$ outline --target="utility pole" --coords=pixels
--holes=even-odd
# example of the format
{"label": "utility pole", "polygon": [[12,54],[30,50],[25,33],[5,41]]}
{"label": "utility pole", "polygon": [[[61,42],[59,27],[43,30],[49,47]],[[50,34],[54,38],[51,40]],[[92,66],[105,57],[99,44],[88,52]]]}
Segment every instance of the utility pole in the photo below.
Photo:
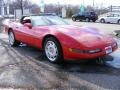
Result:
{"label": "utility pole", "polygon": [[56,3],[58,4],[58,13],[57,14],[59,15],[61,13],[60,2]]}
{"label": "utility pole", "polygon": [[20,1],[21,13],[23,17],[23,9],[24,11],[23,4],[23,0],[20,0]]}
{"label": "utility pole", "polygon": [[83,6],[85,6],[85,1],[83,0]]}
{"label": "utility pole", "polygon": [[7,6],[7,15],[9,15],[9,3]]}
{"label": "utility pole", "polygon": [[1,11],[1,15],[4,16],[5,14],[4,7],[5,5],[4,0],[0,0]]}
{"label": "utility pole", "polygon": [[42,13],[44,13],[44,9],[45,5],[44,0],[41,0],[40,3],[40,9]]}
{"label": "utility pole", "polygon": [[94,8],[95,1],[96,0],[93,0],[93,6]]}
{"label": "utility pole", "polygon": [[10,13],[10,9],[9,11],[10,7],[9,9],[9,3],[12,1],[7,1],[6,6],[7,4],[7,13],[5,14],[9,15]]}

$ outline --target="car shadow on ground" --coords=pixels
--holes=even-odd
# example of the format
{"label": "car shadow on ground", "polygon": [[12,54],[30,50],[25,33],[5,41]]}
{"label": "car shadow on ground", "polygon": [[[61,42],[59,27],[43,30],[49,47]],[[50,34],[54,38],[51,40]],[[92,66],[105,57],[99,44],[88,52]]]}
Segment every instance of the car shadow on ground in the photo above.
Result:
{"label": "car shadow on ground", "polygon": [[[19,53],[23,56],[25,56],[27,59],[27,57],[29,58],[30,57],[34,59],[34,61],[45,63],[50,65],[53,66],[59,70],[62,70],[66,72],[75,72],[86,73],[105,74],[109,74],[109,75],[111,74],[118,75],[116,74],[120,75],[116,72],[120,72],[119,68],[117,68],[113,67],[106,62],[110,61],[109,62],[111,61],[111,63],[114,59],[114,57],[110,56],[112,55],[109,55],[105,57],[95,59],[87,60],[77,60],[73,61],[65,60],[63,63],[59,64],[53,64],[48,61],[45,56],[42,50],[39,50],[30,46],[28,46],[24,44],[23,44],[18,47],[10,47],[9,45],[9,48],[11,48],[18,52]],[[4,43],[8,45],[8,43],[4,42]]]}

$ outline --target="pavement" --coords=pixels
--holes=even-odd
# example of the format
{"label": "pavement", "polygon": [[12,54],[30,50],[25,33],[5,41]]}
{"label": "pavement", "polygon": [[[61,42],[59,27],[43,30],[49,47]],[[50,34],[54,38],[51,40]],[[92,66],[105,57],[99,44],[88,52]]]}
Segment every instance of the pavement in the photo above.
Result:
{"label": "pavement", "polygon": [[[43,53],[39,50],[24,44],[18,47],[10,47],[8,43],[8,36],[4,33],[3,33],[1,28],[0,39],[0,89],[3,90],[14,90],[12,89],[19,90],[120,90],[120,54],[119,52],[120,48],[116,51],[108,56],[101,58],[103,60],[98,62],[94,62],[94,60],[92,60],[88,62],[81,62],[77,61],[71,62],[69,61],[59,65],[60,64],[53,64],[47,61]],[[72,22],[73,24],[81,26],[82,25],[88,25],[96,27],[98,27],[103,30],[104,28],[107,32],[105,33],[111,33],[116,29],[120,29],[118,28],[119,26],[118,25],[110,24],[101,24],[97,23],[77,22]],[[115,37],[116,41],[117,41],[119,46],[120,46],[120,39]],[[110,27],[110,31],[106,29]]]}
{"label": "pavement", "polygon": [[110,34],[114,32],[116,30],[120,30],[120,25],[119,24],[115,24],[103,23],[95,22],[97,23],[91,22],[80,22],[78,21],[74,22],[70,19],[64,19],[67,21],[71,24],[73,24],[79,26],[87,26],[96,28],[108,34]]}

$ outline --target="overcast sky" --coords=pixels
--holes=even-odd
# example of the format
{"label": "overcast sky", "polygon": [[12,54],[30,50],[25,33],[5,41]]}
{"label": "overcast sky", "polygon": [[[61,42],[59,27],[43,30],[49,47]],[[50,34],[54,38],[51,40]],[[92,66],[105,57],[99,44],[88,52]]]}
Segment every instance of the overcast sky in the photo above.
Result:
{"label": "overcast sky", "polygon": [[[51,3],[53,3],[54,4],[59,2],[61,4],[66,4],[79,5],[83,3],[83,1],[84,1],[84,5],[93,5],[93,0],[45,0],[44,1],[46,4]],[[120,6],[120,0],[94,0],[95,6],[99,6],[97,5],[102,6],[100,5],[105,6],[107,6],[105,7],[112,5],[116,6]],[[31,1],[37,4],[39,4],[41,0],[33,0]]]}

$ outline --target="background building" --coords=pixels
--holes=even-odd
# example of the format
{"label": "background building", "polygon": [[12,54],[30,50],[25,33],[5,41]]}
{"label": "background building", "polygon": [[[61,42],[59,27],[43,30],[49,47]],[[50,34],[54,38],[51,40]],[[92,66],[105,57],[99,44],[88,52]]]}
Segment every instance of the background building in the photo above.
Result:
{"label": "background building", "polygon": [[4,15],[2,16],[7,15],[9,15],[9,1],[7,0],[8,1],[0,0],[0,15]]}

